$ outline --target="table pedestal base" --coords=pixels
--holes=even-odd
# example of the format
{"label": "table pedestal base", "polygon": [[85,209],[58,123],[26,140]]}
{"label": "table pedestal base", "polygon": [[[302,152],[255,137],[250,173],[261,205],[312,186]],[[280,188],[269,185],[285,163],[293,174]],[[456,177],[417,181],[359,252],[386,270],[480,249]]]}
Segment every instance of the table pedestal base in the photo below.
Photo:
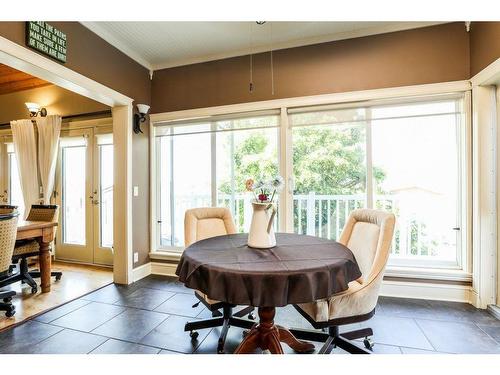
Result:
{"label": "table pedestal base", "polygon": [[308,342],[296,339],[294,335],[290,331],[283,327],[274,324],[275,307],[259,307],[258,312],[260,321],[259,324],[252,328],[237,348],[234,354],[245,354],[252,353],[258,348],[264,350],[268,350],[273,354],[283,354],[281,342],[285,343],[298,353],[309,353],[313,352],[315,348],[313,344]]}

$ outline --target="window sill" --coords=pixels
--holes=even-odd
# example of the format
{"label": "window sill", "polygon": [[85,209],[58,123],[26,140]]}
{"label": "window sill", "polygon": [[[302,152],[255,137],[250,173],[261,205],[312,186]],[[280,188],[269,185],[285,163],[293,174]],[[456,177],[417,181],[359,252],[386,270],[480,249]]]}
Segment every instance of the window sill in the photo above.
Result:
{"label": "window sill", "polygon": [[467,282],[472,282],[472,274],[469,273],[462,270],[447,269],[427,268],[407,267],[387,266],[385,274],[386,277],[402,278],[440,281]]}
{"label": "window sill", "polygon": [[[461,270],[437,269],[427,268],[398,267],[392,266],[388,266],[385,275],[388,277],[426,280],[433,281],[432,280],[462,282],[471,282],[473,278],[471,274]],[[178,262],[182,255],[182,251],[174,251],[162,250],[160,251],[154,251],[149,253],[150,259],[174,261]]]}

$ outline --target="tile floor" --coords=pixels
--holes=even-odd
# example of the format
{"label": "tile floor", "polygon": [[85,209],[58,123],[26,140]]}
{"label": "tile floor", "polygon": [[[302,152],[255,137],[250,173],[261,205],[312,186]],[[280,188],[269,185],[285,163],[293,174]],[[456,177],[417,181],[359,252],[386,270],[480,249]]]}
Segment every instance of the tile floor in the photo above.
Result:
{"label": "tile floor", "polygon": [[[156,276],[150,276],[128,287],[110,285],[35,318],[19,326],[0,332],[0,353],[134,353],[149,354],[216,353],[219,328],[200,330],[198,339],[193,342],[183,328],[185,322],[210,316],[209,312],[201,306],[194,308],[190,307],[196,302],[193,292],[171,278]],[[347,326],[345,330],[366,326],[372,327],[374,331],[374,353],[392,354],[479,353],[500,353],[500,322],[485,311],[476,309],[470,305],[459,303],[380,297],[376,316],[368,322]],[[290,306],[278,309],[276,320],[283,326],[312,329],[309,324]],[[242,329],[230,328],[225,350],[232,353],[242,338]],[[291,349],[284,347],[286,353],[292,353]],[[340,354],[342,350],[336,349],[333,353]]]}

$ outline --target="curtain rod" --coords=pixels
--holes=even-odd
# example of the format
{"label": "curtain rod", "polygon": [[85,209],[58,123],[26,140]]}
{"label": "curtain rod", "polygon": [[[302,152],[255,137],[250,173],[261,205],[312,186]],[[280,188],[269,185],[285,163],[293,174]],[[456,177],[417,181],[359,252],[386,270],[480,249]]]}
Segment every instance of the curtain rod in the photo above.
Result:
{"label": "curtain rod", "polygon": [[[94,116],[107,115],[111,115],[111,110],[103,110],[105,111],[101,111],[86,113],[79,114],[64,116],[62,116],[62,120],[70,120],[79,118],[83,117]],[[0,124],[0,129],[6,128],[10,128],[10,123],[2,123],[4,124]]]}

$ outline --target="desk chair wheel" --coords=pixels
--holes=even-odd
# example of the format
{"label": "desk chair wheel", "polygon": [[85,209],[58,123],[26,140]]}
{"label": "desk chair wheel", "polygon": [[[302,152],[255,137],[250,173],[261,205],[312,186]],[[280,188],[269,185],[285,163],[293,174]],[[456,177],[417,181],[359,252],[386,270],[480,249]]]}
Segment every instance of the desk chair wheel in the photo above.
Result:
{"label": "desk chair wheel", "polygon": [[253,320],[257,319],[256,318],[256,316],[254,312],[253,311],[248,314],[248,319]]}
{"label": "desk chair wheel", "polygon": [[217,352],[217,354],[225,354],[225,353],[224,349],[219,349],[218,347]]}
{"label": "desk chair wheel", "polygon": [[242,333],[242,337],[244,338],[249,334],[250,330],[243,330]]}
{"label": "desk chair wheel", "polygon": [[374,343],[370,338],[366,337],[365,338],[363,341],[365,348],[372,351],[374,346]]}
{"label": "desk chair wheel", "polygon": [[33,286],[31,289],[31,293],[34,294],[36,294],[38,290],[37,286]]}
{"label": "desk chair wheel", "polygon": [[199,335],[200,334],[196,331],[194,330],[189,332],[191,333],[189,334],[192,340],[196,340]]}
{"label": "desk chair wheel", "polygon": [[16,311],[15,312],[15,307],[13,306],[11,306],[11,308],[5,312],[5,316],[9,318],[15,315]]}

